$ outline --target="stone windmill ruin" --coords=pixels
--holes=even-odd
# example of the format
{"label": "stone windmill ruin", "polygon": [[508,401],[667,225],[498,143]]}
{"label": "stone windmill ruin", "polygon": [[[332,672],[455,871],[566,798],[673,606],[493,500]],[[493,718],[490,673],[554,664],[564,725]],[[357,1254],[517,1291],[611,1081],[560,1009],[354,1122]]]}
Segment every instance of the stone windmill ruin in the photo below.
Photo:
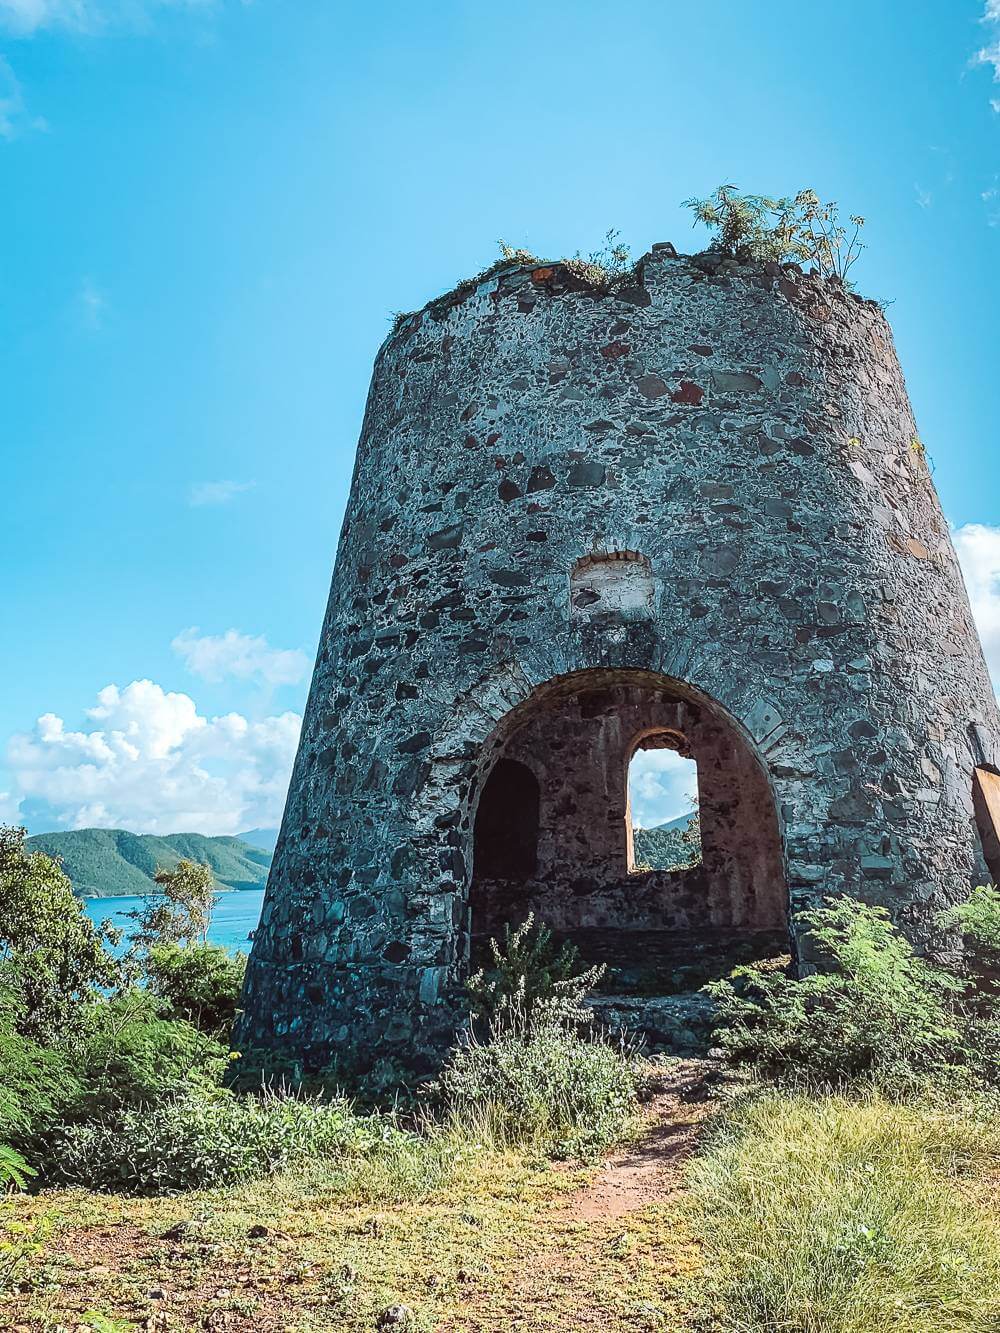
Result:
{"label": "stone windmill ruin", "polygon": [[[884,905],[915,941],[933,945],[933,914],[1000,866],[991,810],[1000,759],[997,706],[883,313],[834,282],[775,265],[743,267],[657,245],[639,264],[631,287],[594,289],[567,265],[510,264],[401,321],[378,353],[289,799],[248,971],[242,1041],[320,1068],[334,1060],[363,1072],[387,1059],[420,1068],[452,1035],[463,1014],[463,983],[479,941],[530,910],[579,944],[584,958],[638,961],[777,949],[802,958],[800,912],[837,893]],[[686,869],[638,869],[632,849],[626,774],[636,749],[669,746],[697,762],[702,857]]]}

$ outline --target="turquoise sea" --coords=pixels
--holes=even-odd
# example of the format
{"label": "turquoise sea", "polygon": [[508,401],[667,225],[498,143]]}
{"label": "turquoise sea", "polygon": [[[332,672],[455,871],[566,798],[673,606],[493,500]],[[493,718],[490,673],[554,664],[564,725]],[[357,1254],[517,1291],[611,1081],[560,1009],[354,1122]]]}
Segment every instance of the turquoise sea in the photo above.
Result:
{"label": "turquoise sea", "polygon": [[[209,942],[221,945],[231,952],[249,952],[251,942],[248,936],[257,927],[262,909],[264,890],[247,890],[221,893],[217,897],[208,934]],[[85,907],[88,915],[96,924],[105,921],[123,930],[126,943],[132,924],[127,914],[141,908],[145,900],[135,896],[121,896],[86,900]]]}

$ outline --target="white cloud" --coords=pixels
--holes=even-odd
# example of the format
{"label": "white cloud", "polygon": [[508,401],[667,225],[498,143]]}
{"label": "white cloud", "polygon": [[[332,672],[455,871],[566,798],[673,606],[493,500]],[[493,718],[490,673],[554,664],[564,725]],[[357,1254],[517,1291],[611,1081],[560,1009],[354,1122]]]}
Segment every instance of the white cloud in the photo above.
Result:
{"label": "white cloud", "polygon": [[629,797],[633,824],[648,828],[656,826],[691,811],[693,801],[697,795],[697,771],[695,762],[669,749],[637,750],[629,769]]}
{"label": "white cloud", "polygon": [[0,140],[12,140],[26,130],[45,131],[48,127],[44,118],[30,115],[27,109],[20,84],[7,60],[0,55]]}
{"label": "white cloud", "polygon": [[299,683],[306,675],[311,662],[301,650],[284,650],[272,648],[264,636],[248,636],[232,628],[221,635],[201,635],[197,627],[189,627],[176,636],[171,645],[191,673],[210,682],[218,682],[228,677],[243,679],[258,678],[273,686]]}
{"label": "white cloud", "polygon": [[188,502],[193,507],[228,504],[238,495],[254,488],[255,482],[239,482],[232,480],[201,482],[192,484],[189,491]]}
{"label": "white cloud", "polygon": [[216,0],[0,0],[0,25],[15,36],[29,36],[42,29],[65,29],[95,35],[110,28],[143,26],[156,10],[168,8],[195,9],[215,8]]}
{"label": "white cloud", "polygon": [[200,715],[194,701],[185,694],[167,692],[150,680],[138,680],[123,689],[111,684],[100,691],[82,730],[68,730],[62,718],[50,712],[39,718],[32,732],[14,735],[8,746],[7,762],[14,779],[7,803],[44,803],[60,827],[122,827],[138,832],[165,833],[190,830],[212,834],[233,834],[249,827],[275,825],[280,819],[302,719],[292,711],[253,722],[235,712],[211,718]]}
{"label": "white cloud", "polygon": [[931,207],[933,202],[933,195],[928,191],[923,189],[919,184],[915,183],[914,188],[916,195],[917,202],[920,208],[925,210]]}
{"label": "white cloud", "polygon": [[979,631],[995,687],[1000,688],[1000,528],[981,524],[967,524],[953,531],[954,541],[965,579],[975,620]]}

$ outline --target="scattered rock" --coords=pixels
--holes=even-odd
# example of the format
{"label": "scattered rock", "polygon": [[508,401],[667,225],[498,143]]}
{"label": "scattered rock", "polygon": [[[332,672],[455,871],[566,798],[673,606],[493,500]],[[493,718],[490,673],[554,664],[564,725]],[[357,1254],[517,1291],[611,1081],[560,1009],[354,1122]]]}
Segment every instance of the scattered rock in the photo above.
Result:
{"label": "scattered rock", "polygon": [[387,1308],[379,1315],[376,1326],[378,1330],[395,1329],[406,1329],[414,1326],[415,1322],[413,1313],[408,1306],[398,1304]]}

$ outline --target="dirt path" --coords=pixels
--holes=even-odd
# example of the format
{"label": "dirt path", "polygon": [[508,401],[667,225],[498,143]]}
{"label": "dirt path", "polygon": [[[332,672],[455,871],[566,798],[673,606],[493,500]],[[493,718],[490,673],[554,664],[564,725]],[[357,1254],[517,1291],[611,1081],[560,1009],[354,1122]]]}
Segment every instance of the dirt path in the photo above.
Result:
{"label": "dirt path", "polygon": [[489,1292],[468,1291],[461,1309],[439,1325],[438,1333],[540,1333],[566,1329],[587,1333],[669,1333],[687,1328],[678,1286],[698,1260],[679,1217],[684,1164],[695,1148],[700,1127],[710,1111],[712,1063],[694,1060],[674,1063],[657,1074],[643,1115],[644,1125],[632,1146],[604,1162],[581,1188],[565,1195],[554,1205],[519,1262]]}
{"label": "dirt path", "polygon": [[653,1095],[644,1109],[645,1126],[636,1142],[625,1151],[604,1163],[592,1181],[566,1201],[566,1209],[572,1218],[585,1222],[622,1217],[649,1204],[668,1200],[678,1192],[684,1164],[696,1146],[698,1131],[709,1110],[706,1080],[713,1067],[708,1061],[683,1061],[665,1070],[654,1086]]}

